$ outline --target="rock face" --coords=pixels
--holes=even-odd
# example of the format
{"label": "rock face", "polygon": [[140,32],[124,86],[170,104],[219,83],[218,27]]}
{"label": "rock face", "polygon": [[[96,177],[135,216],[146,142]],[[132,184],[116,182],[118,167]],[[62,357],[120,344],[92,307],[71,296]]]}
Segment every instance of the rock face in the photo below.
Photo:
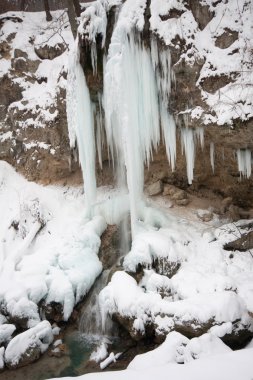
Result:
{"label": "rock face", "polygon": [[[61,12],[54,15],[54,27],[59,28],[57,33],[55,34],[50,23],[46,23],[43,13],[35,13],[34,21],[28,18],[26,12],[20,17],[0,17],[1,24],[4,41],[0,45],[2,56],[0,60],[1,74],[0,72],[0,159],[7,161],[15,167],[30,180],[41,181],[45,183],[56,181],[69,175],[71,171],[72,155],[69,146],[66,112],[66,68],[67,56],[65,52],[67,45],[72,39],[70,30],[63,29],[64,17]],[[62,41],[60,34],[64,38],[65,45]],[[20,40],[20,33],[24,36]]]}

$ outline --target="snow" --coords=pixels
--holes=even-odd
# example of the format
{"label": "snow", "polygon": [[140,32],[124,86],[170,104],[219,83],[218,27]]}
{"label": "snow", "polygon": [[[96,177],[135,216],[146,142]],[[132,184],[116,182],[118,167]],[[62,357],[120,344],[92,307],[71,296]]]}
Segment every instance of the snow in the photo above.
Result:
{"label": "snow", "polygon": [[40,321],[37,305],[43,298],[48,304],[52,301],[60,302],[63,306],[64,320],[68,319],[76,303],[87,293],[102,270],[102,266],[97,256],[100,244],[100,236],[106,227],[106,221],[100,216],[96,216],[89,222],[81,213],[85,203],[79,189],[68,189],[53,187],[46,188],[27,181],[17,174],[8,164],[0,162],[0,204],[2,219],[0,229],[2,237],[0,255],[1,268],[0,281],[0,300],[5,306],[8,313],[19,318],[28,318],[28,326],[32,326]]}
{"label": "snow", "polygon": [[[204,124],[209,124],[215,122],[221,125],[228,124],[233,125],[233,120],[239,118],[243,120],[249,120],[252,116],[252,63],[250,63],[250,41],[252,33],[252,5],[245,0],[238,2],[231,0],[225,3],[221,1],[214,6],[211,1],[205,2],[214,13],[214,17],[203,30],[200,30],[191,11],[184,6],[181,1],[176,0],[172,1],[168,0],[151,0],[151,11],[150,26],[152,31],[160,37],[164,41],[166,45],[175,47],[176,36],[185,40],[185,45],[190,47],[187,52],[182,54],[179,60],[184,60],[191,65],[200,59],[204,59],[205,63],[201,69],[198,81],[198,85],[206,78],[223,75],[232,76],[236,73],[234,81],[218,90],[213,94],[207,92],[202,89],[202,98],[215,113],[215,117],[211,117],[206,113],[196,113],[196,108],[191,109],[191,116],[201,118]],[[232,45],[225,49],[221,49],[215,45],[216,38],[222,35],[226,29],[238,32],[238,39]],[[173,9],[177,9],[183,13],[177,18],[169,18],[162,21],[160,15],[166,16]]]}
{"label": "snow", "polygon": [[1,325],[0,326],[0,344],[7,342],[10,340],[12,335],[16,329],[16,327],[12,324],[3,324]]}
{"label": "snow", "polygon": [[[144,334],[146,323],[153,323],[158,335],[172,330],[181,324],[190,322],[196,330],[199,324],[211,323],[211,331],[219,337],[246,327],[253,332],[253,322],[247,311],[253,310],[253,287],[252,276],[253,264],[250,252],[233,252],[233,258],[230,257],[230,252],[223,250],[224,243],[235,239],[245,232],[246,221],[235,224],[225,225],[215,230],[216,240],[208,238],[187,225],[185,231],[179,234],[177,230],[180,226],[176,220],[171,219],[171,227],[165,227],[157,229],[145,225],[145,231],[139,229],[132,243],[131,251],[127,254],[124,260],[124,269],[128,272],[135,272],[140,264],[144,269],[144,275],[139,284],[128,274],[122,271],[114,274],[110,283],[100,292],[100,307],[103,313],[111,315],[115,313],[131,318],[133,322],[133,329]],[[153,268],[156,261],[156,274]],[[128,289],[127,295],[124,289]]]}
{"label": "snow", "polygon": [[22,357],[29,348],[39,348],[41,353],[44,353],[53,340],[53,336],[50,323],[47,321],[42,321],[36,326],[20,334],[13,338],[6,348],[4,357],[6,362],[10,365],[17,365]]}
{"label": "snow", "polygon": [[104,360],[108,355],[108,350],[107,352],[108,344],[106,342],[102,342],[97,348],[95,351],[93,351],[90,357],[90,360],[98,363]]}
{"label": "snow", "polygon": [[108,366],[113,362],[117,362],[116,361],[121,355],[121,353],[114,354],[113,351],[105,360],[100,363],[100,367],[102,371],[104,369]]}
{"label": "snow", "polygon": [[[92,374],[88,374],[77,377],[77,379],[84,380],[94,379],[113,380],[113,379],[122,380],[128,379],[133,380],[137,378],[141,380],[150,380],[157,378],[163,380],[168,379],[168,375],[175,380],[201,380],[204,378],[208,380],[223,380],[224,378],[232,380],[250,380],[253,374],[252,359],[253,349],[249,348],[233,352],[221,342],[219,338],[212,337],[207,334],[200,338],[189,340],[180,334],[176,333],[170,333],[164,343],[156,349],[150,352],[135,357],[126,370]],[[180,364],[183,357],[184,364]],[[71,376],[64,379],[70,380]]]}

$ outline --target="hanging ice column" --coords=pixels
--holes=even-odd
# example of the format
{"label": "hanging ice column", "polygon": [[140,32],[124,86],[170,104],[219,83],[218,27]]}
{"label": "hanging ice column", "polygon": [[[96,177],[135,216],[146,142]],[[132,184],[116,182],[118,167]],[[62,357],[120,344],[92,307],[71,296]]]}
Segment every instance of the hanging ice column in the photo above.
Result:
{"label": "hanging ice column", "polygon": [[95,147],[94,124],[94,118],[92,105],[89,92],[83,70],[79,62],[79,54],[78,41],[76,41],[75,51],[73,53],[72,60],[69,64],[67,95],[67,113],[70,142],[71,147],[75,147],[75,139],[77,139],[79,154],[79,159],[81,166],[84,180],[85,198],[85,215],[88,219],[92,217],[92,206],[94,205],[96,198],[96,186],[95,163]]}
{"label": "hanging ice column", "polygon": [[[176,150],[176,130],[174,120],[168,113],[167,108],[170,89],[170,58],[168,51],[159,56],[153,45],[152,52],[142,44],[138,34],[133,31],[126,30],[125,24],[120,22],[120,16],[119,21],[114,31],[104,72],[104,108],[105,112],[107,141],[113,156],[122,165],[120,171],[126,171],[127,186],[129,190],[130,199],[131,223],[132,236],[134,235],[142,200],[144,177],[144,163],[148,165],[152,157],[152,151],[157,148],[161,138],[160,129],[161,125],[167,153],[172,169],[174,169]],[[158,72],[158,64],[161,68],[161,73]]]}
{"label": "hanging ice column", "polygon": [[136,222],[138,218],[138,211],[142,199],[144,162],[149,162],[152,154],[152,145],[156,147],[160,139],[159,118],[159,111],[155,76],[149,52],[143,47],[138,38],[135,42],[133,32],[128,36],[123,27],[119,26],[115,30],[113,34],[104,74],[104,105],[106,121],[106,131],[108,144],[115,160],[120,160],[122,163],[121,171],[126,169],[127,183],[130,197],[131,223],[132,234],[134,234]]}

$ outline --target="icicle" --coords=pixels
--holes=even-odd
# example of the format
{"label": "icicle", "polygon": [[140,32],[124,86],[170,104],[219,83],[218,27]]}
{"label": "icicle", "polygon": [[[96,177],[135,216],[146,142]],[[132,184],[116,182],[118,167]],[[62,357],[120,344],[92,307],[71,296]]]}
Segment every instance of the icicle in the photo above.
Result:
{"label": "icicle", "polygon": [[91,60],[93,72],[93,74],[96,74],[97,72],[97,49],[96,42],[93,42],[91,45]]}
{"label": "icicle", "polygon": [[182,128],[181,131],[181,137],[182,151],[185,152],[187,168],[187,171],[188,183],[192,185],[194,167],[195,155],[195,151],[194,134],[192,129],[188,128]]}
{"label": "icicle", "polygon": [[102,170],[103,165],[102,158],[102,152],[104,145],[104,135],[103,130],[102,107],[102,97],[100,93],[98,95],[98,102],[99,102],[98,106],[98,110],[96,109],[95,108],[96,114],[96,142],[98,157],[100,167]]}
{"label": "icicle", "polygon": [[160,107],[160,115],[161,127],[164,140],[165,141],[167,157],[173,172],[175,168],[176,154],[176,126],[175,122],[173,118],[169,113],[167,109],[168,106],[171,87],[171,58],[169,49],[165,50],[159,50],[157,45],[157,41],[154,37],[151,40],[151,57],[153,68],[156,73],[156,77]]}
{"label": "icicle", "polygon": [[167,156],[170,164],[171,166],[172,171],[174,171],[175,167],[176,157],[176,125],[173,117],[169,114],[168,113],[164,106],[162,106],[161,109],[161,125],[165,142]]}
{"label": "icicle", "polygon": [[210,144],[210,160],[213,173],[214,173],[214,144],[212,141]]}
{"label": "icicle", "polygon": [[237,152],[238,169],[241,176],[249,178],[251,175],[251,164],[252,166],[251,151],[248,149],[238,149]]}
{"label": "icicle", "polygon": [[85,191],[85,196],[86,216],[90,218],[92,215],[92,206],[95,202],[96,196],[95,158],[95,140],[94,131],[93,108],[90,98],[89,92],[83,70],[79,62],[79,56],[78,41],[76,41],[75,51],[74,52],[72,61],[69,66],[69,75],[67,103],[67,111],[68,125],[70,137],[70,142],[72,145],[75,141],[73,135],[76,134],[79,153],[79,159],[81,166],[83,175]]}
{"label": "icicle", "polygon": [[202,151],[204,148],[204,129],[203,127],[199,127],[197,128],[196,128],[195,132],[197,140],[198,140],[201,146]]}

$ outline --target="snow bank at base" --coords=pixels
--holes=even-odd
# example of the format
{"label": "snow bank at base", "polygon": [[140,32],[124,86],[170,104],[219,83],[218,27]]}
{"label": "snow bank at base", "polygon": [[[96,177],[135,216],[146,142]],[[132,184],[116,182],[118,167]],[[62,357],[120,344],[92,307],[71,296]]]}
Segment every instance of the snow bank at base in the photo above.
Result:
{"label": "snow bank at base", "polygon": [[[28,182],[20,176],[16,174],[12,168],[4,162],[0,162],[0,203],[1,215],[0,236],[5,237],[0,239],[0,302],[6,313],[21,320],[27,319],[27,327],[32,327],[40,322],[40,318],[37,305],[42,299],[47,303],[54,301],[62,304],[64,320],[68,320],[75,304],[89,291],[97,276],[101,273],[102,267],[97,255],[100,245],[100,236],[106,227],[105,220],[98,215],[89,221],[83,217],[84,199],[80,189],[68,189],[53,187],[44,187]],[[4,318],[0,323],[4,323]]]}
{"label": "snow bank at base", "polygon": [[[179,333],[174,332],[169,334],[165,342],[155,350],[149,352],[135,357],[126,370],[122,371],[88,374],[76,378],[82,380],[96,379],[107,380],[134,380],[137,378],[140,380],[153,380],[156,378],[160,380],[167,380],[168,377],[174,380],[222,380],[226,379],[233,380],[251,380],[253,375],[252,359],[253,349],[251,348],[232,352],[219,338],[206,334],[199,338],[195,338],[190,341]],[[65,380],[71,379],[70,377],[66,377]],[[182,362],[186,364],[177,364]]]}

